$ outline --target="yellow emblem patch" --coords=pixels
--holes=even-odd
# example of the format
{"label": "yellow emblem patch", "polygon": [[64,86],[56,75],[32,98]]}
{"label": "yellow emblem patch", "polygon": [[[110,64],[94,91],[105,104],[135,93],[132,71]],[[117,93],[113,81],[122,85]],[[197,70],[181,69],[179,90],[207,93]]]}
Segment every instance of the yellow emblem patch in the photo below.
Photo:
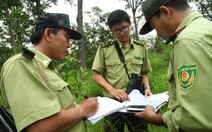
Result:
{"label": "yellow emblem patch", "polygon": [[195,83],[197,76],[197,65],[195,64],[191,65],[184,65],[177,69],[179,83],[180,85],[183,89],[187,89],[191,88],[191,86]]}

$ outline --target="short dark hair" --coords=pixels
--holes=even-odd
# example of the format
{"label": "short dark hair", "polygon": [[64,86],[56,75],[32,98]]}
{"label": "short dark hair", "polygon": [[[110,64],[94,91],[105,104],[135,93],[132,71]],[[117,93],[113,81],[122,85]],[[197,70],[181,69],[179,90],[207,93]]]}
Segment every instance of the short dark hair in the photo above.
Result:
{"label": "short dark hair", "polygon": [[[189,5],[187,1],[188,0],[170,0],[169,2],[164,5],[165,6],[170,7],[176,10],[183,10],[191,7]],[[157,17],[158,19],[160,16],[160,10],[159,10],[155,12],[153,16]]]}
{"label": "short dark hair", "polygon": [[107,24],[109,27],[110,29],[113,25],[117,24],[122,21],[127,21],[125,22],[131,23],[129,15],[127,14],[128,13],[122,10],[118,9],[119,10],[116,10],[110,13],[107,20]]}
{"label": "short dark hair", "polygon": [[[36,31],[31,35],[30,40],[30,41],[33,45],[37,45],[41,40],[43,34],[45,30],[46,29],[40,29]],[[50,28],[50,30],[53,34],[57,34],[60,29],[61,31],[61,28]]]}

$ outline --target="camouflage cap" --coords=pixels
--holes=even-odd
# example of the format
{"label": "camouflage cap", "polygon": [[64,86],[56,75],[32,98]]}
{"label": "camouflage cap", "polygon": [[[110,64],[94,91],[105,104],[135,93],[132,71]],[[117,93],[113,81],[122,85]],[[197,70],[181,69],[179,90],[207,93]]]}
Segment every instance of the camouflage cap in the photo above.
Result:
{"label": "camouflage cap", "polygon": [[171,0],[145,0],[142,4],[142,11],[144,15],[146,21],[144,25],[142,27],[139,33],[139,34],[143,35],[148,33],[153,30],[153,29],[149,23],[149,19],[159,10],[160,6],[162,6],[169,2]]}

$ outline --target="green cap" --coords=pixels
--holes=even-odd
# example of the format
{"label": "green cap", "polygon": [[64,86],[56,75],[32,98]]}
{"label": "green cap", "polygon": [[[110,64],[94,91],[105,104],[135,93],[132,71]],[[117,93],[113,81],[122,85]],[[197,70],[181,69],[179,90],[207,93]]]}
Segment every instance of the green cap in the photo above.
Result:
{"label": "green cap", "polygon": [[139,33],[139,34],[143,35],[148,33],[153,30],[153,29],[149,23],[150,22],[148,22],[151,17],[159,10],[160,6],[162,6],[169,2],[171,0],[145,0],[142,4],[142,11],[146,20],[145,24],[144,24]]}
{"label": "green cap", "polygon": [[38,22],[37,22],[35,31],[42,29],[49,28],[63,28],[67,30],[69,34],[70,38],[70,39],[74,39],[77,40],[82,38],[82,36],[79,32],[72,29],[71,29],[69,20],[69,16],[67,14],[57,13],[47,13],[40,15],[38,18]]}

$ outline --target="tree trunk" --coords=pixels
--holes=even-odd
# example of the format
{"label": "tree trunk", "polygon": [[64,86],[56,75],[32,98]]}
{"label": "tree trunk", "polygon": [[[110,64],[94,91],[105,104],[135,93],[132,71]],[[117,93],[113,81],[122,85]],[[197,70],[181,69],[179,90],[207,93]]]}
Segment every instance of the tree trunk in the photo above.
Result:
{"label": "tree trunk", "polygon": [[135,9],[132,9],[133,14],[133,18],[135,29],[135,38],[138,39],[139,39],[138,36],[138,31],[136,17],[136,13],[135,15],[136,11]]}
{"label": "tree trunk", "polygon": [[[10,21],[8,24],[8,31],[10,38],[10,42],[13,47],[14,54],[15,53],[16,53],[15,47],[16,47],[15,37],[13,33],[13,29],[12,24]],[[9,18],[10,15],[9,14],[8,5],[6,1],[2,1],[4,2],[4,7],[6,18]]]}
{"label": "tree trunk", "polygon": [[[84,43],[84,36],[82,39],[78,41],[79,57],[79,58],[81,61],[81,63],[84,68],[87,67],[86,60],[86,53]],[[78,0],[78,11],[77,18],[77,22],[79,29],[80,33],[83,34],[84,34],[83,27],[83,7],[82,9],[83,5],[83,0]]]}
{"label": "tree trunk", "polygon": [[36,1],[36,14],[37,16],[41,15],[42,12],[40,10],[40,0],[36,0],[35,3]]}

